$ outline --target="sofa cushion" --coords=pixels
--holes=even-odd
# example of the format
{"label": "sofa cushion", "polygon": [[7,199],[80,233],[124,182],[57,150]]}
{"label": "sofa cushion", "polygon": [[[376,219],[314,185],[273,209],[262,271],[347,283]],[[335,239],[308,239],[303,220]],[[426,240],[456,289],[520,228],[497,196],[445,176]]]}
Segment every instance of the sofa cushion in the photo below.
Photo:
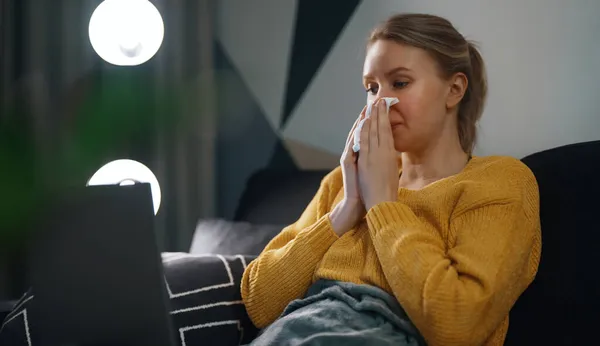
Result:
{"label": "sofa cushion", "polygon": [[288,225],[296,221],[314,196],[318,189],[323,178],[328,174],[331,170],[309,170],[305,171],[277,169],[264,169],[253,174],[247,182],[245,190],[240,201],[234,217],[234,221],[245,221],[257,224],[278,224]]}
{"label": "sofa cushion", "polygon": [[[240,286],[242,274],[246,266],[255,257],[247,256],[198,255],[192,255],[185,253],[164,253],[163,257],[164,273],[170,300],[171,315],[175,333],[178,340],[177,345],[240,345],[253,339],[258,331],[251,322],[241,301]],[[40,337],[36,323],[27,312],[35,304],[34,287],[20,299],[15,308],[7,317],[0,330],[0,345],[25,346],[44,344]],[[56,311],[56,317],[60,319],[60,312]]]}
{"label": "sofa cushion", "polygon": [[600,278],[597,274],[597,269],[600,262],[600,254],[597,250],[600,239],[598,221],[600,182],[597,177],[600,172],[600,141],[569,145],[533,154],[522,160],[532,170],[538,182],[540,194],[540,212],[542,235],[542,254],[537,276],[532,284],[517,301],[510,314],[510,325],[505,345],[569,345],[585,343],[586,338],[584,331],[595,335],[594,321],[600,304]]}
{"label": "sofa cushion", "polygon": [[236,222],[218,219],[210,219],[208,220],[201,220],[197,225],[189,252],[192,254],[213,254],[234,255],[238,254],[257,255],[262,251],[269,241],[281,231],[286,226],[282,225],[268,225],[254,224],[247,222]]}

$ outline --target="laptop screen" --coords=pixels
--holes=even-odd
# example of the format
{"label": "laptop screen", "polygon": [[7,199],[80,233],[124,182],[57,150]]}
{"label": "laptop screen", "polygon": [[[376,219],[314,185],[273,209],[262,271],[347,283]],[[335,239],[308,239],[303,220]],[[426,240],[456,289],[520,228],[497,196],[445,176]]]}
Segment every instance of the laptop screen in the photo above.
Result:
{"label": "laptop screen", "polygon": [[158,346],[173,345],[173,339],[164,277],[154,229],[154,214],[149,184],[136,184],[128,186],[94,186],[78,188],[66,191],[52,200],[45,209],[35,234],[30,253],[30,272],[35,302],[32,320],[39,321],[40,334],[49,344],[106,345],[135,345]]}

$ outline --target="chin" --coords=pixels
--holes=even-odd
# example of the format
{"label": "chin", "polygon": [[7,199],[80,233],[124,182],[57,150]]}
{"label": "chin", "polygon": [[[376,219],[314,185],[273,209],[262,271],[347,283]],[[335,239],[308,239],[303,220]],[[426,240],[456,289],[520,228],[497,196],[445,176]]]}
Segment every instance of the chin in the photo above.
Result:
{"label": "chin", "polygon": [[394,146],[395,150],[400,153],[410,151],[409,147],[404,143],[400,143],[397,141],[395,141]]}
{"label": "chin", "polygon": [[410,146],[405,136],[400,137],[397,133],[394,133],[394,147],[397,152],[405,152],[410,151]]}
{"label": "chin", "polygon": [[403,139],[395,138],[394,144],[394,148],[396,152],[403,153],[408,153],[415,152],[419,151],[419,147],[414,144],[418,143],[413,139],[409,139],[405,137],[401,138]]}

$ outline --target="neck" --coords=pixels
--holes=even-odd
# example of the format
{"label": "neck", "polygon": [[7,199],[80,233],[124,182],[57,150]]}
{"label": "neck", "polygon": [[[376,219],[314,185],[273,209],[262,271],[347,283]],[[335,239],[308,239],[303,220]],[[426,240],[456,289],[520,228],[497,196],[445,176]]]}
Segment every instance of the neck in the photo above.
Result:
{"label": "neck", "polygon": [[464,152],[456,135],[443,135],[439,137],[439,140],[419,152],[404,152],[401,154],[402,158],[402,174],[400,178],[400,186],[422,185],[426,185],[433,182],[453,175],[462,171],[469,159],[469,154]]}

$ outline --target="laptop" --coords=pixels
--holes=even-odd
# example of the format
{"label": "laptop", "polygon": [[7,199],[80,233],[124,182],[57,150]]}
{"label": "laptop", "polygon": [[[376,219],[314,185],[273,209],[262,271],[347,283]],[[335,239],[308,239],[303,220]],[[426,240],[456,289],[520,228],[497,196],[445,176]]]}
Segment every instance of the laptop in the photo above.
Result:
{"label": "laptop", "polygon": [[154,217],[150,185],[142,183],[128,186],[93,186],[70,189],[52,199],[47,205],[40,220],[40,225],[34,234],[30,255],[30,275],[35,301],[30,312],[44,345],[161,346],[175,346],[169,311],[169,302],[154,227]]}

